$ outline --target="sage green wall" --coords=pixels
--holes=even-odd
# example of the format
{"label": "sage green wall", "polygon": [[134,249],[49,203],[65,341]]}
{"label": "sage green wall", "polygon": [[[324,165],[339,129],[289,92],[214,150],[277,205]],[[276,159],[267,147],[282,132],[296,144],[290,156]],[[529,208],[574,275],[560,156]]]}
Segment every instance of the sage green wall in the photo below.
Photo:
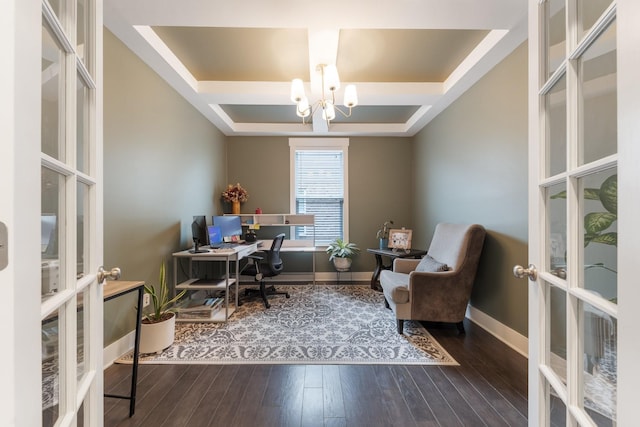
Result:
{"label": "sage green wall", "polygon": [[[375,264],[374,257],[366,252],[366,248],[378,245],[375,234],[385,220],[393,219],[397,226],[411,227],[411,209],[412,189],[411,171],[412,151],[410,138],[380,138],[358,137],[349,139],[349,202],[350,216],[349,221],[350,233],[349,240],[357,244],[364,251],[353,260],[352,271],[373,271]],[[230,137],[228,141],[228,173],[229,183],[239,183],[249,191],[249,200],[241,206],[242,213],[253,213],[258,206],[266,213],[285,213],[290,211],[289,191],[290,187],[290,150],[288,137]],[[309,256],[301,255],[287,265],[287,271],[310,271]],[[316,271],[334,271],[333,267],[328,263],[326,253],[316,254]],[[268,233],[274,231],[264,228],[257,234],[266,238]]]}
{"label": "sage green wall", "polygon": [[[104,263],[106,267],[117,266],[122,269],[122,280],[142,280],[150,284],[157,284],[160,261],[167,260],[168,278],[172,277],[171,253],[191,246],[191,224],[193,215],[206,214],[209,221],[216,208],[217,194],[225,185],[225,138],[216,128],[125,46],[109,30],[104,30]],[[114,299],[105,305],[105,345],[112,343],[131,331],[135,324],[135,295]]]}
{"label": "sage green wall", "polygon": [[470,305],[523,335],[527,335],[527,282],[513,278],[512,269],[514,264],[527,264],[528,217],[527,198],[527,46],[525,42],[415,136],[413,156],[415,164],[412,181],[415,182],[414,229],[414,246],[428,245],[437,222],[478,223],[486,227],[488,233]]}

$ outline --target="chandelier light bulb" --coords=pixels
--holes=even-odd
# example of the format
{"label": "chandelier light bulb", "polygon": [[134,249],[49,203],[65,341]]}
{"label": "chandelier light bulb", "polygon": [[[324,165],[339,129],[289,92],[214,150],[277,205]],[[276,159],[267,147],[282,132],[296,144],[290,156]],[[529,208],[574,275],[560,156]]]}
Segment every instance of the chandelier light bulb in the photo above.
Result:
{"label": "chandelier light bulb", "polygon": [[324,120],[329,121],[334,120],[336,115],[334,105],[329,101],[327,101],[324,106],[322,116]]}
{"label": "chandelier light bulb", "polygon": [[350,84],[345,87],[344,98],[344,106],[350,108],[357,106],[358,102],[357,93],[355,85]]}
{"label": "chandelier light bulb", "polygon": [[299,117],[304,117],[302,118],[309,116],[311,110],[308,101],[307,97],[303,97],[297,104],[296,113]]}
{"label": "chandelier light bulb", "polygon": [[291,91],[291,98],[292,102],[296,103],[300,102],[303,98],[305,98],[304,86],[302,80],[298,78],[292,80]]}
{"label": "chandelier light bulb", "polygon": [[323,69],[325,89],[331,91],[337,91],[340,87],[340,82],[337,69],[335,65],[329,64],[330,65],[325,65]]}

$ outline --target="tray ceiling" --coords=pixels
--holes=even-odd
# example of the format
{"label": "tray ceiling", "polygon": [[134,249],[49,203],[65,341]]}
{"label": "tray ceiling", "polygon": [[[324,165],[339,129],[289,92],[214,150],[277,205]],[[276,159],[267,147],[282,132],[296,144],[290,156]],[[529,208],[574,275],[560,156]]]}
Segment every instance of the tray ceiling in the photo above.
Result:
{"label": "tray ceiling", "polygon": [[[105,3],[105,25],[132,50],[226,135],[336,135],[412,136],[526,39],[526,0],[462,0],[445,2],[433,0],[357,1],[341,2],[330,0],[320,3],[280,1],[268,2],[249,1],[185,0],[180,2],[149,0],[110,0]],[[289,100],[291,79],[300,77],[305,83],[310,103],[321,97],[312,91],[318,63],[335,63],[343,86],[336,94],[336,104],[341,105],[344,85],[351,83],[357,86],[359,102],[351,117],[344,119],[339,113],[329,126],[316,114],[307,125],[295,114],[296,106]]]}

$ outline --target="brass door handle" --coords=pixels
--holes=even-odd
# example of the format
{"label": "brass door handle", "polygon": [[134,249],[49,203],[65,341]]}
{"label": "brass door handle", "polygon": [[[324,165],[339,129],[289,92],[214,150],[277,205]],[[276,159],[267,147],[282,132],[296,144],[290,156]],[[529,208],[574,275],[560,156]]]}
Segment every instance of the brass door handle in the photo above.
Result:
{"label": "brass door handle", "polygon": [[103,266],[100,266],[98,272],[97,276],[98,280],[99,283],[103,283],[106,278],[109,278],[113,280],[118,280],[121,276],[121,272],[120,268],[116,267],[112,268],[109,272],[105,271]]}
{"label": "brass door handle", "polygon": [[515,277],[520,278],[528,277],[532,281],[537,280],[537,270],[534,264],[529,264],[528,268],[525,268],[520,265],[515,265],[513,269],[513,273]]}

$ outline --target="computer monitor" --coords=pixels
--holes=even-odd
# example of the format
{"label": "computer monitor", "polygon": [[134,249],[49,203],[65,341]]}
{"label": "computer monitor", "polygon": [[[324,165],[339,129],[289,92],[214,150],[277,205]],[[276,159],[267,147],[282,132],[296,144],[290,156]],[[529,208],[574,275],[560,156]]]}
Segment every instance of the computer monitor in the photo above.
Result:
{"label": "computer monitor", "polygon": [[193,216],[192,229],[192,236],[194,243],[194,248],[190,252],[194,253],[198,253],[207,252],[206,250],[201,250],[199,247],[202,245],[208,245],[208,233],[206,221],[206,218],[203,214],[198,216]]}
{"label": "computer monitor", "polygon": [[239,216],[231,215],[233,216],[213,216],[213,225],[220,227],[221,235],[225,241],[231,241],[238,240],[239,236],[243,235],[241,219]]}

